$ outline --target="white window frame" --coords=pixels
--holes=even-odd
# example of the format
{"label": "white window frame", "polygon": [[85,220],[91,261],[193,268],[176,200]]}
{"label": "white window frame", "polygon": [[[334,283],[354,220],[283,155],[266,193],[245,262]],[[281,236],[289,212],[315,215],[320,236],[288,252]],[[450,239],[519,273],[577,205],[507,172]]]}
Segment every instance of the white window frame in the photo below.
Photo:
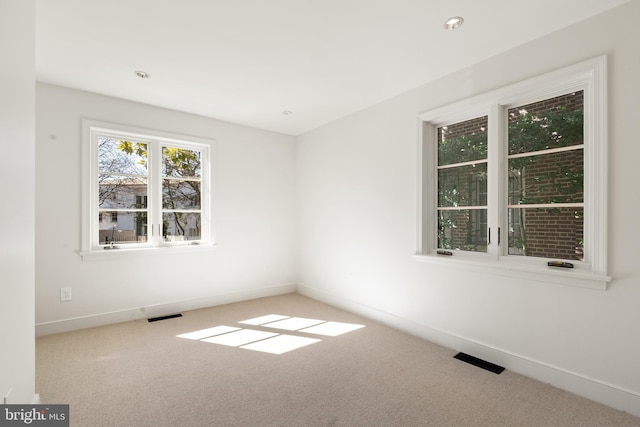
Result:
{"label": "white window frame", "polygon": [[[599,289],[605,289],[611,280],[607,271],[607,149],[608,143],[607,114],[607,57],[601,56],[553,72],[439,108],[419,114],[418,163],[418,214],[417,223],[418,237],[415,258],[421,261],[526,279]],[[546,262],[554,259],[507,255],[506,193],[508,181],[507,166],[507,134],[506,111],[514,106],[525,105],[580,90],[584,92],[584,261],[572,261],[574,269],[549,267]],[[437,254],[437,142],[436,133],[439,126],[460,122],[485,115],[489,115],[488,130],[488,174],[489,178],[488,211],[488,226],[492,231],[492,244],[488,245],[487,252],[449,251],[451,255]],[[496,245],[498,227],[504,231],[501,246]]]}
{"label": "white window frame", "polygon": [[[201,251],[214,246],[212,214],[212,153],[215,141],[202,138],[145,129],[130,126],[84,119],[82,123],[83,133],[82,158],[82,188],[81,249],[79,253],[84,261],[125,257],[142,254]],[[114,250],[106,250],[99,240],[98,223],[99,214],[98,197],[98,181],[99,173],[97,136],[107,136],[119,139],[148,143],[149,178],[148,207],[149,235],[146,242],[120,245]],[[161,236],[162,212],[161,192],[162,184],[161,167],[163,146],[167,146],[197,150],[201,152],[201,239],[193,241],[165,241]]]}

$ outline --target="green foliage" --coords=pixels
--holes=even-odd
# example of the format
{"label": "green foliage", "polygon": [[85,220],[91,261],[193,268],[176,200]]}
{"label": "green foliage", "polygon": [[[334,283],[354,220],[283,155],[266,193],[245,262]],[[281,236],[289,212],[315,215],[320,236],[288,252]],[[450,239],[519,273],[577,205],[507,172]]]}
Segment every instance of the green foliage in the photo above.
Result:
{"label": "green foliage", "polygon": [[452,138],[439,142],[438,149],[438,165],[446,165],[486,159],[487,157],[487,133],[479,133],[474,135],[463,135],[459,137]]}
{"label": "green foliage", "polygon": [[118,145],[118,149],[130,155],[133,154],[139,157],[141,157],[140,164],[146,165],[147,153],[147,145],[143,143],[136,143],[129,141],[121,140]]}
{"label": "green foliage", "polygon": [[[163,171],[167,177],[194,177],[199,176],[201,164],[200,161],[200,153],[197,151],[172,147],[163,147]],[[138,162],[142,165],[146,166],[147,160],[147,144],[144,143],[121,140],[118,146],[118,150],[130,155],[134,155],[140,158]]]}
{"label": "green foliage", "polygon": [[579,110],[570,110],[562,105],[561,107],[549,109],[537,115],[526,113],[518,115],[516,120],[512,120],[509,126],[509,154],[518,154],[581,144],[583,139],[583,112]]}
{"label": "green foliage", "polygon": [[200,153],[196,151],[171,147],[165,147],[163,150],[163,165],[166,176],[179,177],[192,177],[199,176],[200,170]]}
{"label": "green foliage", "polygon": [[[519,114],[509,125],[509,154],[516,154],[525,153],[580,144],[583,138],[583,114],[581,110],[571,110],[563,106],[546,110],[536,115],[528,113]],[[447,165],[485,159],[487,158],[487,136],[486,132],[449,138],[438,143],[438,165]]]}

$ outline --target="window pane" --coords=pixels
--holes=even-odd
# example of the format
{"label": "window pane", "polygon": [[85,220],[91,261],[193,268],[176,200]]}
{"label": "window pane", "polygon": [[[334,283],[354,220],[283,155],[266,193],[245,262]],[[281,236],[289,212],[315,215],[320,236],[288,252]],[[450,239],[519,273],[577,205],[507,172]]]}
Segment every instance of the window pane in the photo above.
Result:
{"label": "window pane", "polygon": [[438,248],[482,252],[486,252],[487,232],[487,209],[474,209],[472,210],[453,210],[439,211],[438,216]]}
{"label": "window pane", "polygon": [[192,178],[201,176],[201,152],[199,151],[184,149],[173,147],[163,147],[162,151],[163,161],[162,168],[163,176],[168,177],[175,177]]}
{"label": "window pane", "polygon": [[438,152],[438,165],[440,166],[478,160],[482,160],[487,158],[487,129],[488,115],[474,119],[437,128]]}
{"label": "window pane", "polygon": [[115,245],[146,242],[147,238],[147,216],[146,212],[127,212],[103,211],[99,216],[99,240],[100,244],[109,244],[113,241]]}
{"label": "window pane", "polygon": [[127,141],[103,137],[98,137],[98,154],[99,170],[102,172],[107,172],[134,175],[147,175],[147,145],[143,143]]}
{"label": "window pane", "polygon": [[562,203],[579,203],[584,201],[583,186],[584,176],[583,149],[574,150],[535,156],[522,157],[509,160],[509,204],[539,204]]}
{"label": "window pane", "polygon": [[563,207],[561,208],[518,208],[508,209],[509,229],[509,254],[538,257],[577,260],[583,260],[583,240],[584,208]]}
{"label": "window pane", "polygon": [[163,180],[163,208],[170,209],[200,209],[200,204],[201,186],[199,181],[184,181],[166,180]]}
{"label": "window pane", "polygon": [[480,164],[442,169],[438,170],[438,207],[444,207],[471,206],[486,206],[487,202],[487,163],[480,163]]}
{"label": "window pane", "polygon": [[578,145],[583,143],[583,90],[565,95],[530,104],[512,108],[508,110],[509,129],[509,154],[525,153],[549,149]]}
{"label": "window pane", "polygon": [[175,241],[200,240],[201,236],[201,213],[171,212],[165,212],[163,215],[163,233],[166,241]]}
{"label": "window pane", "polygon": [[147,207],[147,177],[127,177],[101,174],[98,179],[99,183],[99,188],[98,195],[100,208],[114,208],[137,209],[143,209]]}

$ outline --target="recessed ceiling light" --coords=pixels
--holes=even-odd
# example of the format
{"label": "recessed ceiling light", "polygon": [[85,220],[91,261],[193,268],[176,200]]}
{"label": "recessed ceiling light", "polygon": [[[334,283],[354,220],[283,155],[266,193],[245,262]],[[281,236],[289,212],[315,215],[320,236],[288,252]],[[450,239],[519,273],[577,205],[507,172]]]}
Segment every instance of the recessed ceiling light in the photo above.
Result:
{"label": "recessed ceiling light", "polygon": [[134,74],[139,77],[143,79],[151,78],[150,77],[150,76],[147,72],[138,70],[133,72],[135,73]]}
{"label": "recessed ceiling light", "polygon": [[446,20],[445,25],[444,23],[444,28],[450,30],[456,29],[462,25],[464,21],[465,20],[461,17],[457,16],[456,17],[452,17]]}
{"label": "recessed ceiling light", "polygon": [[293,113],[293,112],[289,110],[285,110],[281,113],[284,115],[292,115]]}

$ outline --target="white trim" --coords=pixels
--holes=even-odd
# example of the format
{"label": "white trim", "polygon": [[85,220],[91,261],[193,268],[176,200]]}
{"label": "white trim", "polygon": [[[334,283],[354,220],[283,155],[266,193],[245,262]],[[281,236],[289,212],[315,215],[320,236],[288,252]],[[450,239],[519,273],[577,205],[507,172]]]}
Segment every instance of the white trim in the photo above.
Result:
{"label": "white trim", "polygon": [[453,350],[452,352],[462,351],[503,366],[511,371],[552,385],[556,387],[636,416],[640,416],[640,392],[627,389],[537,360],[449,332],[418,323],[398,315],[380,310],[300,283],[297,288],[298,293],[308,297],[354,313]]}
{"label": "white trim", "polygon": [[589,247],[598,247],[606,248],[595,257],[588,254],[594,271],[607,275],[608,267],[608,258],[606,252],[608,241],[608,182],[608,129],[607,66],[606,57],[602,57],[601,61],[595,62],[591,74],[592,82],[592,93],[588,95],[595,98],[589,100],[589,105],[594,107],[586,112],[592,120],[600,125],[595,129],[588,127],[586,137],[591,141],[600,141],[601,143],[591,145],[589,149],[585,151],[585,166],[595,172],[585,179],[585,201],[589,200],[590,207],[588,220],[597,221],[597,226],[593,224],[584,225],[589,226],[591,231],[585,243]]}
{"label": "white trim", "polygon": [[48,322],[40,322],[35,325],[36,336],[42,336],[101,326],[128,321],[144,319],[215,306],[254,299],[291,293],[296,292],[296,284],[284,284],[281,285],[210,296],[206,297],[144,306],[140,307],[72,318]]}
{"label": "white trim", "polygon": [[423,262],[441,265],[461,271],[469,271],[479,273],[512,277],[520,279],[600,290],[606,290],[608,284],[613,279],[609,276],[593,274],[580,267],[580,263],[576,262],[576,268],[569,269],[550,267],[538,260],[517,260],[513,262],[506,260],[497,261],[493,260],[485,253],[474,253],[464,254],[457,251],[451,251],[455,255],[451,256],[414,254],[414,259]]}
{"label": "white trim", "polygon": [[150,256],[154,256],[162,254],[189,253],[202,252],[214,250],[217,246],[213,243],[207,244],[188,244],[188,242],[177,242],[173,244],[167,244],[159,246],[141,247],[123,247],[113,250],[98,250],[82,251],[78,252],[83,261],[108,261],[122,259],[130,259],[133,257]]}
{"label": "white trim", "polygon": [[[475,269],[505,272],[527,279],[539,271],[541,280],[605,290],[606,285],[611,279],[607,274],[607,144],[607,56],[601,56],[556,71],[422,113],[418,115],[418,198],[416,259],[446,264],[464,261]],[[507,206],[501,199],[507,187],[507,174],[502,160],[516,157],[507,155],[505,144],[507,138],[503,114],[506,109],[535,102],[584,89],[584,121],[585,125],[584,142],[584,218],[585,262],[574,262],[576,268],[572,271],[549,270],[546,259],[514,256],[507,253],[507,245],[495,245],[496,235],[492,237],[486,253],[455,251],[455,255],[446,260],[436,254],[437,240],[435,226],[438,210],[435,190],[426,184],[433,181],[437,167],[436,129],[441,126],[488,115],[489,125],[488,175],[499,182],[491,184],[488,194],[488,226],[490,230],[509,230],[505,213]],[[561,148],[547,151],[565,151]],[[507,231],[502,236],[506,241]]]}
{"label": "white trim", "polygon": [[416,188],[416,203],[417,207],[416,214],[416,249],[417,253],[424,253],[426,248],[431,246],[426,243],[429,241],[429,229],[424,227],[425,222],[425,217],[429,211],[427,205],[423,188],[426,176],[434,176],[433,168],[428,167],[433,164],[425,160],[426,152],[423,140],[427,124],[422,120],[418,118],[417,125],[416,168],[416,174],[418,181]]}

